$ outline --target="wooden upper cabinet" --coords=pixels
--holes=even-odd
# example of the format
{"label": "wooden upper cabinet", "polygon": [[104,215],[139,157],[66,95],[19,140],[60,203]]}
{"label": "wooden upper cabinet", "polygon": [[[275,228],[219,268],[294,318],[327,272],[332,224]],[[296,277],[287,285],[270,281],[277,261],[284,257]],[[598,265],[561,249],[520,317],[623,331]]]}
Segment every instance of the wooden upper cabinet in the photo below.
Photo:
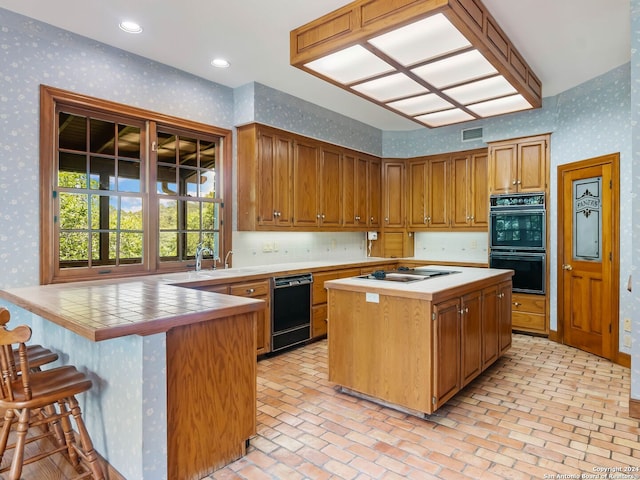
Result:
{"label": "wooden upper cabinet", "polygon": [[549,165],[549,134],[491,143],[489,143],[489,188],[491,194],[526,192],[548,191]]}
{"label": "wooden upper cabinet", "polygon": [[402,161],[395,161],[385,160],[383,163],[383,193],[384,191],[383,202],[384,207],[383,216],[384,214],[383,226],[389,228],[401,228],[405,226],[405,198],[406,194],[405,183],[405,163]]}
{"label": "wooden upper cabinet", "polygon": [[330,227],[340,227],[342,223],[341,196],[343,192],[342,181],[342,155],[340,150],[323,147],[321,151],[319,193],[320,215],[319,222],[321,226]]}
{"label": "wooden upper cabinet", "polygon": [[292,193],[293,139],[279,134],[276,130],[254,124],[238,128],[238,230],[253,230],[257,228],[292,227]]}
{"label": "wooden upper cabinet", "polygon": [[488,178],[488,157],[485,149],[484,151],[462,153],[458,155],[453,155],[451,159],[451,173],[452,179],[451,183],[452,211],[451,226],[455,228],[478,229],[485,230],[488,226],[488,218],[489,192],[487,184]]}
{"label": "wooden upper cabinet", "polygon": [[382,164],[381,160],[373,157],[372,156],[368,163],[368,172],[367,177],[368,185],[367,194],[368,216],[367,228],[377,228],[381,226],[381,209],[382,181]]}
{"label": "wooden upper cabinet", "polygon": [[449,155],[443,155],[430,158],[428,163],[427,186],[427,223],[429,228],[446,229],[450,227],[449,194],[449,174],[450,166]]}
{"label": "wooden upper cabinet", "polygon": [[409,162],[407,167],[408,171],[407,174],[409,187],[408,192],[408,221],[410,228],[417,228],[426,227],[428,222],[427,217],[427,187],[428,161],[425,159],[417,159]]}
{"label": "wooden upper cabinet", "polygon": [[319,187],[320,176],[319,167],[320,149],[318,145],[312,142],[307,142],[297,138],[294,144],[293,180],[295,187],[293,201],[293,224],[297,227],[317,227],[320,222],[320,212]]}

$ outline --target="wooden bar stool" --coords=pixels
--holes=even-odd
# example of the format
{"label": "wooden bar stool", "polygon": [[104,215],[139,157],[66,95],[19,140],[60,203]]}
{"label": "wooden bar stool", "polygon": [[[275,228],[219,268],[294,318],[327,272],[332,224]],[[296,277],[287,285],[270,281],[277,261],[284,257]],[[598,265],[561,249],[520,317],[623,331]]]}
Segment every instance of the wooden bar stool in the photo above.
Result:
{"label": "wooden bar stool", "polygon": [[[20,480],[23,466],[59,452],[64,454],[77,469],[84,467],[85,471],[77,478],[91,478],[95,480],[104,480],[105,476],[100,462],[82,418],[81,411],[75,396],[90,389],[92,385],[91,380],[73,366],[63,366],[35,372],[30,366],[25,343],[31,338],[31,329],[25,324],[10,331],[4,326],[0,326],[0,366],[2,373],[2,380],[0,392],[0,409],[5,411],[4,422],[0,431],[0,461],[7,450],[14,449],[11,464],[0,472],[9,472],[9,480]],[[25,459],[25,444],[46,438],[51,439],[51,448]],[[60,440],[54,433],[55,428],[39,428],[59,423],[63,435]],[[14,434],[16,444],[8,445],[13,421],[17,418]],[[73,416],[78,436],[76,440],[71,421]],[[14,347],[18,353],[18,362],[15,361]],[[35,428],[31,435],[27,438],[28,431]],[[41,441],[40,448],[45,447]]]}
{"label": "wooden bar stool", "polygon": [[[54,362],[59,358],[58,354],[49,349],[39,345],[35,344],[27,346],[27,354],[29,361],[30,368],[34,371],[40,370],[42,366]],[[10,319],[10,311],[3,307],[0,307],[0,326],[6,326]],[[14,360],[17,365],[18,363],[18,353],[16,349],[14,352]]]}

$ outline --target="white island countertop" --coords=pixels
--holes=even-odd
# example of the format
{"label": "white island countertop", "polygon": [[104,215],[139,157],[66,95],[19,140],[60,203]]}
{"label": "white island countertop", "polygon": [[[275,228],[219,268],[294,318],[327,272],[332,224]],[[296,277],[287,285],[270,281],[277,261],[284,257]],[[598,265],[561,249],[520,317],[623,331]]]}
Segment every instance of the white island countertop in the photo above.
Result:
{"label": "white island countertop", "polygon": [[[506,281],[510,280],[513,274],[513,270],[438,265],[430,265],[418,268],[414,271],[427,270],[447,271],[456,272],[447,275],[437,276],[416,281],[406,282],[353,277],[329,281],[325,282],[325,288],[330,289],[356,291],[367,293],[374,293],[397,297],[414,298],[433,301],[456,295],[459,290],[463,290],[472,285],[482,288],[483,284],[494,284],[496,279]],[[407,271],[406,275],[411,276],[413,272]]]}

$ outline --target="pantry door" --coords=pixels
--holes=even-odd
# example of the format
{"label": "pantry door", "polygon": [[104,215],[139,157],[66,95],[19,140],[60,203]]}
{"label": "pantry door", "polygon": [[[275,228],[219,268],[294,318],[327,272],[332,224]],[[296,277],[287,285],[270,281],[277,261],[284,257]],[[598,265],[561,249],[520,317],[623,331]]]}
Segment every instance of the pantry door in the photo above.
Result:
{"label": "pantry door", "polygon": [[618,300],[619,272],[619,154],[609,155],[558,167],[558,185],[559,189],[558,216],[558,333],[564,343],[605,358],[616,361],[618,349],[619,311]]}

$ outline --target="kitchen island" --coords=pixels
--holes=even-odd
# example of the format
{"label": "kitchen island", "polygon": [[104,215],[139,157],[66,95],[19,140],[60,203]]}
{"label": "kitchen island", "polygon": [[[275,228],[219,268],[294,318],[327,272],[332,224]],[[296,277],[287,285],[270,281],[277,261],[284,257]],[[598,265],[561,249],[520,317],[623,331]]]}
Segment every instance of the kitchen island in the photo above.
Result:
{"label": "kitchen island", "polygon": [[421,272],[398,272],[395,279],[391,274],[379,279],[370,275],[325,282],[328,293],[328,328],[329,380],[339,385],[343,391],[420,416],[433,413],[505,353],[511,347],[511,292],[513,271],[479,268],[428,266],[428,271],[445,271],[449,274],[413,279],[412,274]]}

